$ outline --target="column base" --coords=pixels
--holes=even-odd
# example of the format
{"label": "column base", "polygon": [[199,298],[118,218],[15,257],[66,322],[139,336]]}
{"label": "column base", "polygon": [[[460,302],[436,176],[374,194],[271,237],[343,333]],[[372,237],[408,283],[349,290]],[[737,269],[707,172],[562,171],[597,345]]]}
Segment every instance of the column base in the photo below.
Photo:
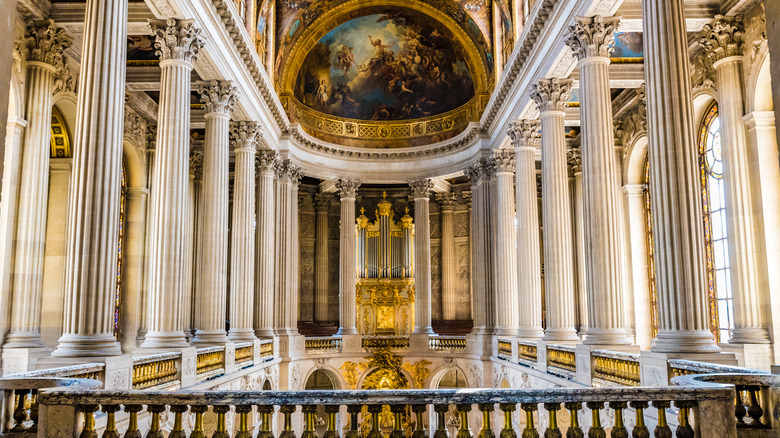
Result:
{"label": "column base", "polygon": [[731,353],[735,355],[739,366],[758,370],[769,371],[774,362],[773,357],[773,346],[769,344],[730,343],[721,343],[720,346],[724,353]]}
{"label": "column base", "polygon": [[258,328],[260,329],[255,329],[254,332],[255,336],[259,339],[273,339],[275,336],[274,330],[271,328]]}
{"label": "column base", "polygon": [[728,341],[729,344],[771,344],[767,328],[751,327],[743,327],[741,328],[735,328],[732,333],[732,337]]}
{"label": "column base", "polygon": [[549,343],[560,343],[569,344],[578,343],[582,340],[578,337],[574,327],[568,328],[547,329],[542,339],[543,340]]}
{"label": "column base", "polygon": [[41,336],[39,332],[12,332],[6,336],[3,348],[43,348],[44,346],[41,340]]}
{"label": "column base", "polygon": [[340,336],[357,335],[358,333],[355,327],[339,327],[338,332],[337,330],[336,336]]}
{"label": "column base", "polygon": [[161,332],[150,331],[146,333],[144,341],[140,346],[140,348],[151,349],[163,349],[161,350],[187,348],[191,346],[186,341],[183,331],[177,331]]}
{"label": "column base", "polygon": [[588,330],[587,335],[582,343],[586,345],[595,346],[607,346],[607,348],[614,346],[623,346],[630,345],[633,343],[624,329],[600,329],[592,328]]}
{"label": "column base", "polygon": [[651,348],[651,352],[662,353],[719,353],[721,350],[715,342],[714,338],[711,332],[704,330],[702,331],[663,331],[659,332]]}
{"label": "column base", "polygon": [[543,338],[544,332],[541,327],[519,327],[516,336],[518,339],[532,341],[537,341]]}
{"label": "column base", "polygon": [[515,326],[513,327],[496,327],[495,330],[495,335],[498,336],[514,337],[517,335],[519,327]]}
{"label": "column base", "polygon": [[413,331],[412,335],[433,335],[435,334],[431,326],[423,326],[419,327],[415,327],[414,331]]}
{"label": "column base", "polygon": [[121,348],[115,337],[111,334],[91,335],[67,334],[59,337],[57,349],[50,354],[55,357],[92,357],[117,356],[122,354]]}
{"label": "column base", "polygon": [[201,330],[196,330],[195,336],[192,340],[192,344],[196,346],[204,346],[223,345],[230,341],[225,331],[223,330],[211,330],[207,331]]}
{"label": "column base", "polygon": [[253,342],[256,338],[253,329],[231,329],[228,334],[228,339],[232,342],[236,343],[243,342]]}

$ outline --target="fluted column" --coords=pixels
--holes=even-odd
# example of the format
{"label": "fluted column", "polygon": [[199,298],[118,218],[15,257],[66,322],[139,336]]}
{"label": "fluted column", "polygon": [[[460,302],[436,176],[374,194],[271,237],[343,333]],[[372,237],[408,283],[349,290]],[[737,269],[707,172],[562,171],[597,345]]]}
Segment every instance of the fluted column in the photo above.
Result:
{"label": "fluted column", "polygon": [[654,241],[657,248],[663,248],[663,255],[656,260],[656,283],[659,307],[659,332],[652,350],[658,352],[715,352],[720,351],[709,329],[704,239],[699,171],[692,103],[688,46],[683,0],[642,0],[645,60],[645,74],[647,86],[648,156],[650,163],[650,187],[653,209]]}
{"label": "fluted column", "polygon": [[415,326],[413,334],[433,334],[431,323],[431,263],[429,201],[430,194],[434,183],[428,179],[410,182],[414,199],[415,210],[414,215],[415,228],[414,241],[415,264],[414,268],[415,290]]}
{"label": "fluted column", "polygon": [[[27,76],[26,117],[28,124],[25,132],[21,160],[17,221],[14,246],[15,250],[12,280],[11,326],[4,348],[29,347],[41,347],[40,332],[42,285],[46,222],[48,201],[51,116],[52,112],[55,73],[65,67],[63,51],[71,46],[71,41],[63,29],[58,29],[52,20],[28,23],[22,43],[22,52],[27,54]],[[119,121],[123,119],[120,109]],[[120,144],[122,129],[120,125]]]}
{"label": "fluted column", "polygon": [[199,295],[195,293],[196,275],[199,271],[196,264],[200,259],[195,256],[198,252],[196,245],[197,241],[196,237],[198,224],[197,217],[199,196],[198,189],[199,182],[202,177],[202,152],[191,150],[189,168],[189,175],[187,195],[187,205],[186,226],[184,234],[184,263],[182,267],[183,290],[180,316],[182,326],[188,339],[192,338],[194,324],[193,311],[195,307],[193,298]]}
{"label": "fluted column", "polygon": [[259,126],[255,123],[238,122],[231,127],[231,140],[235,154],[234,186],[231,234],[230,295],[230,324],[229,339],[235,342],[251,341],[255,339],[253,325],[255,282],[255,190],[256,179],[255,174],[255,162],[257,142],[260,135]]}
{"label": "fluted column", "polygon": [[760,243],[756,223],[751,175],[754,170],[750,164],[747,132],[744,122],[743,46],[744,26],[741,18],[716,16],[715,23],[705,26],[705,34],[700,40],[716,71],[718,90],[718,111],[721,122],[722,139],[723,175],[725,191],[731,285],[734,302],[734,329],[729,343],[770,343],[763,297],[766,293],[761,271],[763,250]]}
{"label": "fluted column", "polygon": [[536,340],[543,336],[542,324],[541,281],[541,257],[539,235],[538,203],[537,198],[535,154],[538,142],[536,138],[541,125],[538,121],[520,120],[511,122],[508,134],[512,141],[515,153],[517,234],[517,266],[519,313],[519,325],[517,336],[522,339]]}
{"label": "fluted column", "polygon": [[236,91],[230,82],[213,81],[196,85],[206,109],[206,130],[203,156],[202,205],[205,216],[202,229],[199,234],[202,244],[202,252],[209,255],[200,260],[201,289],[199,290],[200,296],[196,297],[196,310],[199,314],[198,325],[192,342],[196,344],[220,344],[228,341],[225,330],[227,286],[229,173],[229,134],[230,112],[237,99]]}
{"label": "fluted column", "polygon": [[471,241],[471,283],[473,299],[472,306],[473,329],[471,334],[478,335],[483,334],[486,329],[488,308],[487,303],[487,286],[486,265],[488,260],[487,255],[486,223],[487,219],[486,202],[486,195],[483,166],[479,163],[467,168],[464,172],[471,182],[471,227],[470,231]]}
{"label": "fluted column", "polygon": [[339,286],[340,322],[339,335],[352,335],[357,334],[356,325],[356,296],[357,262],[355,225],[356,221],[355,198],[360,182],[352,180],[340,180],[336,182],[336,186],[339,191],[341,205],[340,228]]}
{"label": "fluted column", "polygon": [[628,184],[623,187],[627,209],[630,213],[629,228],[629,239],[630,243],[634,301],[634,309],[630,309],[634,314],[636,330],[636,343],[643,349],[647,349],[651,346],[652,332],[652,324],[651,297],[649,287],[647,224],[644,184]]}
{"label": "fluted column", "polygon": [[274,336],[273,323],[275,268],[276,260],[274,255],[275,241],[275,173],[274,169],[277,163],[276,152],[268,150],[258,151],[256,163],[257,197],[255,249],[256,247],[255,288],[255,295],[253,308],[255,335],[260,338],[269,338]]}
{"label": "fluted column", "polygon": [[580,148],[572,148],[567,151],[567,161],[570,180],[573,180],[573,203],[574,209],[573,218],[574,222],[575,252],[575,275],[577,287],[577,294],[576,325],[579,335],[582,336],[586,333],[588,326],[588,303],[586,286],[587,280],[585,265],[585,244],[583,224],[584,223],[583,200],[582,155]]}
{"label": "fluted column", "polygon": [[514,187],[515,157],[514,150],[494,150],[492,160],[496,173],[497,201],[495,210],[496,236],[495,242],[496,246],[496,303],[495,307],[496,321],[496,334],[503,336],[515,336],[518,331],[519,311],[518,288],[517,245],[515,219],[515,191]]}
{"label": "fluted column", "polygon": [[452,320],[456,319],[457,304],[458,303],[457,292],[457,262],[455,250],[454,211],[456,203],[456,198],[454,193],[438,193],[436,198],[440,205],[441,219],[441,265],[442,287],[442,315],[444,320]]}
{"label": "fluted column", "polygon": [[169,19],[165,21],[150,21],[161,59],[160,66],[162,71],[155,162],[152,177],[151,208],[148,225],[156,233],[149,249],[150,265],[150,278],[147,308],[149,325],[143,347],[148,348],[187,347],[180,318],[183,282],[180,276],[185,257],[182,251],[186,221],[186,196],[188,185],[189,136],[190,122],[190,84],[193,59],[204,44],[199,29],[195,28],[192,20]]}
{"label": "fluted column", "polygon": [[544,339],[548,341],[579,341],[574,326],[574,278],[572,222],[569,191],[564,124],[564,110],[571,88],[571,80],[555,79],[541,79],[534,87],[532,97],[538,106],[541,114],[542,144],[542,207],[545,285],[547,325]]}
{"label": "fluted column", "polygon": [[314,301],[315,313],[315,321],[329,321],[328,300],[329,280],[328,239],[328,213],[332,199],[331,194],[321,193],[317,193],[314,200],[316,217],[315,234],[315,264],[314,268],[315,284],[315,297]]}
{"label": "fluted column", "polygon": [[299,281],[298,260],[299,251],[298,244],[298,186],[301,174],[297,166],[289,162],[279,164],[277,169],[279,177],[277,185],[277,220],[276,224],[277,234],[276,292],[275,299],[275,322],[276,334],[282,336],[293,336],[298,335],[297,323],[299,310],[299,294],[298,285]]}
{"label": "fluted column", "polygon": [[586,275],[588,279],[586,286],[588,301],[587,311],[589,324],[584,344],[597,345],[626,345],[631,343],[625,330],[624,285],[625,254],[622,248],[623,226],[618,182],[619,175],[615,160],[612,109],[609,79],[609,48],[614,38],[614,32],[619,22],[619,18],[591,17],[577,17],[566,42],[572,49],[579,60],[581,107],[584,238]]}

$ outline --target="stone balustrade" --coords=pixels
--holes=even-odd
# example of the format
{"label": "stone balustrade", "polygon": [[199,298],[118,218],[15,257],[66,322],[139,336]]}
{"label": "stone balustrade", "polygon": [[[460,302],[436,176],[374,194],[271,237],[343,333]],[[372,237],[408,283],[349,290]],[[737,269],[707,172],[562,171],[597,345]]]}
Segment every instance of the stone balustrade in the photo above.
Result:
{"label": "stone balustrade", "polygon": [[342,348],[342,339],[338,337],[309,337],[305,339],[305,347],[307,352],[340,352]]}
{"label": "stone balustrade", "polygon": [[446,351],[461,352],[465,351],[467,346],[465,337],[459,336],[438,336],[429,338],[429,346],[430,350],[439,351]]}

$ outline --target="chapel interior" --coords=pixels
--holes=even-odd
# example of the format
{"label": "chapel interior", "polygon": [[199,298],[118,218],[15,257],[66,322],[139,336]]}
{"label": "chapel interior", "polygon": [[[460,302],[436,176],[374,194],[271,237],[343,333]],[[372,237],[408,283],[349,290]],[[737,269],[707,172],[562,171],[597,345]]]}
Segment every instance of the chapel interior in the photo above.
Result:
{"label": "chapel interior", "polygon": [[774,101],[780,97],[780,4],[777,0],[0,0],[0,229],[0,437],[337,438],[695,437],[780,437],[780,153]]}

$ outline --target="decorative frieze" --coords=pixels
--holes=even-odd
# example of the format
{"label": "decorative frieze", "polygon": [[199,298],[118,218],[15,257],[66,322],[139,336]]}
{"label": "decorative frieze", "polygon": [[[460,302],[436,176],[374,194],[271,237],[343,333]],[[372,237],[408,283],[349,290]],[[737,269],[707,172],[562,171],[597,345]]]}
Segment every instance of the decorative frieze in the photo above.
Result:
{"label": "decorative frieze", "polygon": [[570,26],[570,35],[566,38],[565,42],[573,51],[580,61],[590,57],[601,57],[608,58],[612,49],[612,45],[614,41],[614,33],[618,26],[620,21],[619,17],[605,17],[597,15],[593,17],[576,17],[574,25]]}
{"label": "decorative frieze", "polygon": [[192,62],[197,58],[199,51],[204,45],[204,40],[201,34],[201,30],[194,27],[194,20],[178,20],[171,17],[166,20],[150,20],[149,24],[155,36],[155,41],[156,55],[160,57],[161,61],[172,61],[176,60],[188,62]]}

